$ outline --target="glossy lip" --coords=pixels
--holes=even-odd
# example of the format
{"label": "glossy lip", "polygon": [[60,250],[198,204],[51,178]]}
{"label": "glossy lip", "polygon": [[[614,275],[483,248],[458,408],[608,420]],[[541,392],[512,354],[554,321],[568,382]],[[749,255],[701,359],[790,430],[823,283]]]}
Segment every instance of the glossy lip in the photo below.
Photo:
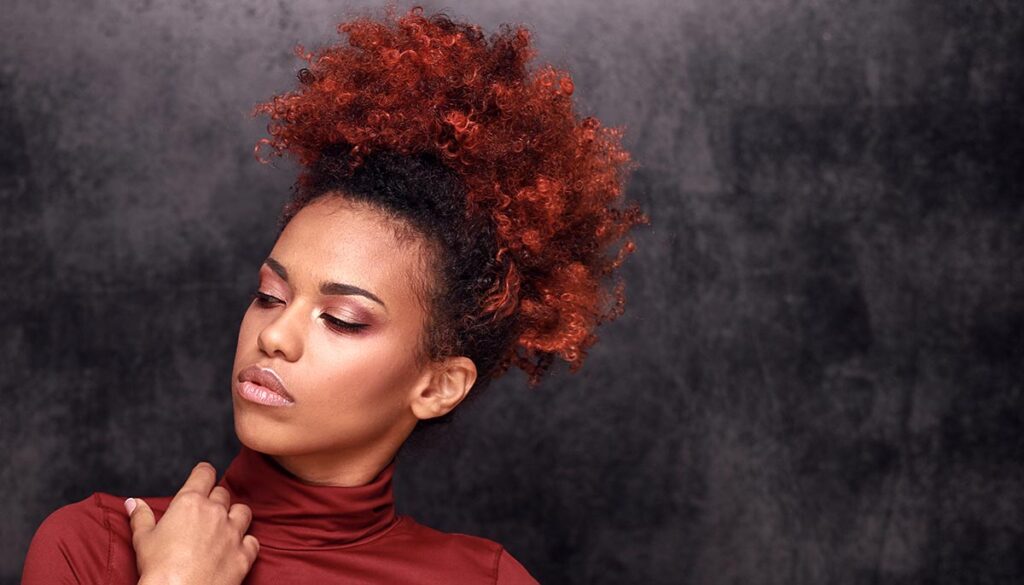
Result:
{"label": "glossy lip", "polygon": [[241,370],[238,375],[237,380],[239,382],[249,381],[264,387],[273,392],[283,397],[291,402],[295,402],[294,398],[287,392],[282,381],[276,372],[272,369],[255,365],[251,365]]}

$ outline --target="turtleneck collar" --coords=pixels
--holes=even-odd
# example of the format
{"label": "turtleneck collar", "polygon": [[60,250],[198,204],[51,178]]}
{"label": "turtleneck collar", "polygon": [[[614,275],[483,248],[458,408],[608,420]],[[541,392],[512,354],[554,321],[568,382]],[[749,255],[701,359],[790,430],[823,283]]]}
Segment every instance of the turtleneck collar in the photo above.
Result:
{"label": "turtleneck collar", "polygon": [[248,531],[258,539],[261,545],[280,549],[303,550],[344,546],[371,538],[391,527],[398,520],[394,507],[392,481],[395,465],[395,458],[369,483],[359,486],[329,486],[309,484],[290,473],[269,456],[243,445],[218,484],[228,489],[232,496],[232,503],[242,502],[252,509],[252,521]]}

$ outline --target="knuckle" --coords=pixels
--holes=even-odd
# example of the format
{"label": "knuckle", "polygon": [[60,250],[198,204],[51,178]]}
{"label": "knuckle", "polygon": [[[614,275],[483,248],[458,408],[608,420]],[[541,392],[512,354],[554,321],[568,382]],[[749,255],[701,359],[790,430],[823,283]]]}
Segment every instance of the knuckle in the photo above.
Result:
{"label": "knuckle", "polygon": [[209,502],[204,510],[204,513],[216,519],[219,526],[227,525],[230,518],[227,510],[221,505],[215,502]]}
{"label": "knuckle", "polygon": [[211,497],[217,499],[222,500],[226,503],[230,503],[231,498],[230,493],[227,489],[221,486],[215,486],[211,492]]}
{"label": "knuckle", "polygon": [[243,539],[243,544],[248,544],[245,548],[247,559],[250,564],[254,562],[258,555],[259,549],[260,548],[258,540],[253,535],[246,535]]}
{"label": "knuckle", "polygon": [[244,524],[250,523],[252,519],[252,515],[251,510],[247,507],[241,506],[237,507],[233,506],[232,507],[228,514],[231,518]]}
{"label": "knuckle", "polygon": [[189,506],[199,506],[205,498],[204,498],[195,492],[189,491],[178,495],[177,499],[183,504]]}
{"label": "knuckle", "polygon": [[235,565],[237,572],[243,575],[247,573],[252,563],[249,558],[248,553],[243,552],[233,556],[232,564]]}

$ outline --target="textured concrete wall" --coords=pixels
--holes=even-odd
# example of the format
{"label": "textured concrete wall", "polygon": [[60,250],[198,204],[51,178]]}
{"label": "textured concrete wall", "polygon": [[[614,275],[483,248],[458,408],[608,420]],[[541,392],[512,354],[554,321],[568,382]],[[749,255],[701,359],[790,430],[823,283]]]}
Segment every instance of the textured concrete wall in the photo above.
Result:
{"label": "textured concrete wall", "polygon": [[[580,111],[626,128],[626,141],[641,165],[628,190],[653,218],[624,269],[629,299],[625,316],[607,326],[580,374],[558,373],[532,393],[517,372],[504,380],[432,444],[411,448],[397,474],[399,509],[439,528],[484,535],[502,542],[544,583],[1005,583],[1024,578],[1024,480],[1021,363],[1024,356],[1024,215],[1022,211],[1022,6],[1021,2],[748,0],[583,1],[427,2],[492,30],[502,21],[530,24],[543,59],[573,72]],[[228,379],[238,325],[258,263],[273,244],[274,222],[295,169],[260,166],[250,153],[266,122],[247,116],[252,103],[291,86],[300,63],[289,53],[293,44],[331,42],[344,2],[18,1],[5,3],[0,28],[0,387],[5,404],[0,411],[0,578],[15,584],[30,536],[50,510],[99,490],[128,495],[173,493],[195,460],[210,459],[222,470],[235,452]]]}

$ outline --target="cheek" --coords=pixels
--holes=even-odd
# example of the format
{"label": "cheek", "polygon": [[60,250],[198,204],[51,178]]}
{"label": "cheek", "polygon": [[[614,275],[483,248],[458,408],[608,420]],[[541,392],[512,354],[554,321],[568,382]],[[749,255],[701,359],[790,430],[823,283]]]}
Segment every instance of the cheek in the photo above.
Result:
{"label": "cheek", "polygon": [[312,359],[301,369],[307,374],[304,387],[311,398],[309,404],[317,417],[326,417],[338,424],[368,424],[393,419],[407,409],[406,401],[413,379],[407,350],[384,338],[374,339],[352,340],[345,344],[325,343],[316,348],[306,347],[312,351],[303,357]]}

